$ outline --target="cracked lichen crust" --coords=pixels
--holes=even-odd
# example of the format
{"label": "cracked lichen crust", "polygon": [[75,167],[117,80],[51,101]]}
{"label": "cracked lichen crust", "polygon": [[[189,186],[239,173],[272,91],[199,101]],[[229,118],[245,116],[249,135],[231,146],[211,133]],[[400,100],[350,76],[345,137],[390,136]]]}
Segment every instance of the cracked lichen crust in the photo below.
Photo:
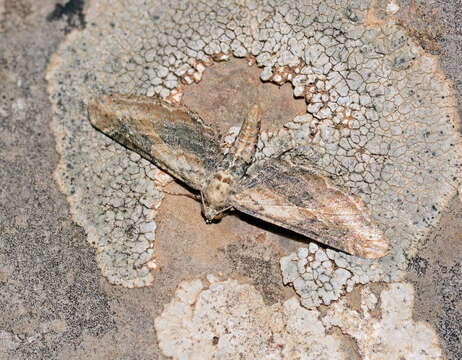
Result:
{"label": "cracked lichen crust", "polygon": [[376,281],[382,281],[387,282],[394,278],[399,278],[405,273],[397,271],[392,274],[387,274],[382,266],[378,266],[376,262],[356,258],[346,254],[328,249],[323,249],[314,243],[310,243],[309,248],[299,248],[297,252],[281,258],[280,263],[284,284],[291,284],[298,295],[300,296],[302,305],[308,308],[315,308],[322,304],[326,306],[339,299],[343,295],[352,291],[355,285],[360,284],[365,284]]}
{"label": "cracked lichen crust", "polygon": [[[360,291],[361,303],[357,311],[344,301],[338,302],[324,313],[303,308],[295,298],[269,306],[265,305],[260,294],[253,286],[239,283],[235,280],[219,281],[214,276],[208,276],[209,281],[196,280],[181,282],[174,297],[155,320],[155,325],[160,347],[164,355],[177,359],[326,359],[336,360],[356,358],[371,359],[443,359],[436,334],[426,323],[413,321],[412,314],[414,295],[412,286],[404,283],[394,283],[377,295],[367,286]],[[352,339],[357,343],[356,357],[352,357],[351,350],[345,344]]]}
{"label": "cracked lichen crust", "polygon": [[[144,260],[135,264],[140,255],[152,251],[147,241],[137,241],[140,226],[135,204],[143,197],[155,202],[158,197],[153,182],[141,171],[130,179],[121,164],[129,161],[130,154],[91,129],[85,115],[85,106],[90,98],[106,93],[171,96],[172,100],[179,100],[184,87],[199,80],[209,64],[233,56],[251,58],[261,70],[261,79],[281,84],[288,81],[294,86],[294,96],[306,98],[306,114],[288,120],[284,129],[262,134],[257,157],[262,158],[284,153],[295,166],[313,168],[362,198],[391,243],[391,254],[377,262],[384,273],[394,277],[405,265],[406,253],[414,252],[420,240],[438,219],[448,199],[454,195],[459,175],[460,149],[455,102],[452,89],[441,72],[437,60],[423,51],[392,18],[371,21],[373,2],[366,0],[344,1],[149,1],[101,0],[88,3],[87,29],[70,34],[50,64],[50,96],[55,108],[53,126],[62,158],[57,175],[71,201],[75,216],[87,231],[100,254],[100,266],[113,275],[110,281],[122,284],[149,283]],[[151,165],[140,160],[128,163],[139,169],[152,169]],[[153,217],[143,209],[142,223],[152,224]],[[104,202],[120,199],[121,205],[109,208]],[[113,190],[110,185],[117,181],[122,188]],[[127,242],[126,233],[135,235]],[[360,260],[354,266],[364,266]]]}

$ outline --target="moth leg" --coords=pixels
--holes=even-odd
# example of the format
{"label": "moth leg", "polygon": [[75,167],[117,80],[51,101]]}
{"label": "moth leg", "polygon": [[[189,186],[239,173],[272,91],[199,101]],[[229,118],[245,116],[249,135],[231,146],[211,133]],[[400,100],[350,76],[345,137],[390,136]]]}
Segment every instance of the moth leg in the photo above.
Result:
{"label": "moth leg", "polygon": [[182,193],[171,192],[163,189],[160,189],[161,192],[168,195],[177,196],[181,196],[193,199],[194,200],[199,201],[201,200],[201,196],[200,194]]}

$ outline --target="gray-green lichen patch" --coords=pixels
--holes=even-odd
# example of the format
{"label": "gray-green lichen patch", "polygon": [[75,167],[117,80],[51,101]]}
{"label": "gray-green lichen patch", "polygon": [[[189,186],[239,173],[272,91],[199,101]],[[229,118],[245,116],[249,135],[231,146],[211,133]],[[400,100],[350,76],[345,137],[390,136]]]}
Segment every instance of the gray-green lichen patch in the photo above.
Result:
{"label": "gray-green lichen patch", "polygon": [[[164,355],[177,359],[327,359],[335,360],[358,358],[375,360],[384,359],[405,359],[434,360],[443,358],[436,333],[425,323],[414,321],[412,315],[414,291],[411,285],[404,283],[392,283],[376,295],[369,285],[361,289],[359,309],[354,309],[344,300],[337,302],[325,312],[303,308],[295,297],[281,303],[266,307],[261,296],[253,286],[233,280],[220,281],[213,276],[209,276],[208,281],[196,280],[181,282],[172,301],[166,305],[161,315],[156,318],[155,323],[160,348]],[[354,350],[347,346],[348,336],[358,344]]]}
{"label": "gray-green lichen patch", "polygon": [[[85,116],[82,116],[81,132],[87,132],[89,140],[88,144],[76,144],[64,135],[60,139],[60,151],[69,155],[66,162],[62,162],[56,172],[58,182],[69,197],[74,218],[87,230],[88,241],[97,248],[97,259],[103,273],[110,282],[130,287],[146,286],[153,281],[152,270],[157,267],[153,251],[153,244],[156,226],[154,218],[162,197],[153,184],[157,177],[161,176],[160,172],[137,154],[131,153],[87,127]],[[82,155],[88,163],[80,163],[71,159]],[[59,129],[60,125],[54,122],[55,129]],[[98,146],[102,146],[105,150],[101,151]]]}
{"label": "gray-green lichen patch", "polygon": [[[149,174],[154,167],[139,159],[131,159],[128,152],[92,129],[86,118],[86,104],[90,98],[103,93],[130,93],[168,97],[179,100],[186,85],[200,79],[208,64],[234,56],[250,58],[261,68],[261,80],[278,83],[291,82],[295,96],[306,99],[306,114],[288,120],[285,128],[262,135],[259,157],[273,156],[290,149],[286,154],[296,166],[315,168],[363,198],[391,242],[391,254],[376,263],[381,274],[387,274],[387,279],[398,279],[405,266],[406,254],[415,252],[419,241],[438,219],[441,210],[457,188],[460,166],[460,140],[457,130],[457,117],[453,92],[439,69],[436,59],[428,55],[390,18],[380,21],[370,21],[373,3],[367,0],[343,1],[153,1],[104,0],[89,2],[86,29],[71,34],[55,56],[49,70],[50,96],[55,108],[53,126],[62,158],[57,177],[71,200],[74,215],[90,235],[89,239],[98,250],[100,266],[113,283],[135,286],[151,283],[154,209],[161,198]],[[353,258],[349,264],[365,273],[372,263]]]}
{"label": "gray-green lichen patch", "polygon": [[283,279],[284,284],[292,284],[295,290],[300,297],[302,305],[308,308],[312,308],[317,307],[322,304],[329,305],[343,295],[352,291],[355,285],[381,281],[388,281],[392,279],[401,277],[402,273],[397,271],[392,274],[386,273],[383,266],[379,266],[375,261],[362,260],[346,254],[328,249],[323,249],[314,243],[310,243],[309,248],[299,248],[297,252],[281,258],[280,262]]}

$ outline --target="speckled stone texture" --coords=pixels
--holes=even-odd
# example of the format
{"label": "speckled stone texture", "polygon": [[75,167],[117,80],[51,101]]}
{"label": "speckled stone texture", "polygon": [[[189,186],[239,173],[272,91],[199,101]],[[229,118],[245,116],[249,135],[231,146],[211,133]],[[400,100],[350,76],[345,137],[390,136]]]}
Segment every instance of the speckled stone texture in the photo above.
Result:
{"label": "speckled stone texture", "polygon": [[[279,230],[260,223],[252,224],[250,219],[230,216],[211,228],[201,224],[200,208],[193,200],[179,197],[164,197],[156,217],[158,239],[175,239],[169,242],[156,243],[155,252],[158,266],[152,286],[140,289],[127,289],[111,286],[101,274],[101,264],[94,260],[99,257],[87,242],[89,231],[76,225],[65,198],[60,194],[52,175],[61,157],[55,152],[49,124],[52,115],[45,79],[47,63],[67,34],[75,40],[80,35],[72,31],[91,31],[98,25],[87,11],[91,3],[78,0],[0,0],[0,202],[0,354],[0,359],[95,359],[108,358],[149,359],[164,358],[158,346],[154,321],[174,299],[176,286],[185,279],[204,279],[205,274],[223,272],[223,278],[243,278],[254,286],[251,297],[262,296],[266,307],[283,302],[292,297],[292,305],[301,310],[291,289],[283,286],[279,271],[279,259],[307,245],[287,238]],[[415,287],[413,321],[424,321],[436,331],[445,357],[452,360],[462,358],[460,317],[461,281],[460,215],[461,203],[458,195],[450,201],[447,209],[438,209],[442,217],[407,260],[407,278]],[[462,77],[460,58],[462,45],[460,3],[456,1],[395,1],[400,7],[395,17],[428,53],[440,55],[444,72],[454,83],[460,100]],[[360,358],[356,350],[361,343],[350,328],[341,335],[333,326],[333,336],[342,336],[344,348],[352,351],[348,358]],[[361,287],[356,286],[352,292],[342,297],[348,301],[347,310],[365,314],[360,307]],[[220,111],[229,115],[242,99],[234,92],[232,106],[223,101]],[[193,86],[201,86],[214,67],[204,69],[200,84],[185,86],[185,102]],[[68,77],[79,76],[80,64],[69,67]],[[376,0],[377,5],[386,16],[387,1]],[[128,13],[127,32],[136,17]],[[285,119],[280,119],[282,125],[297,115],[298,110]],[[367,285],[379,300],[379,294],[372,284]],[[219,99],[219,94],[208,92],[211,99]],[[234,233],[236,229],[249,235],[244,237]],[[154,14],[152,20],[158,21],[163,14]],[[138,161],[127,157],[127,166]],[[170,190],[185,191],[171,184]],[[280,94],[291,88],[286,83]],[[230,238],[224,239],[223,233],[232,234]],[[214,113],[204,106],[204,113]],[[128,174],[118,180],[126,181]],[[95,82],[89,77],[88,85]]]}

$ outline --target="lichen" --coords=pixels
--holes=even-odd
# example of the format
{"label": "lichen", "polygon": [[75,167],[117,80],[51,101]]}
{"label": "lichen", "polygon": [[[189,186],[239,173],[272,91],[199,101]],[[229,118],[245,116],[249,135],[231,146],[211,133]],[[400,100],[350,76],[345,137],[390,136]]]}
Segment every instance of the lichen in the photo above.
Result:
{"label": "lichen", "polygon": [[395,278],[401,278],[404,273],[398,271],[392,274],[385,273],[383,267],[377,265],[376,261],[372,261],[363,259],[359,259],[349,255],[329,249],[326,250],[311,242],[308,248],[299,248],[297,252],[281,258],[280,262],[284,285],[291,284],[296,292],[301,298],[302,305],[308,308],[315,308],[322,304],[327,305],[338,299],[343,295],[352,291],[357,284],[366,284],[371,282],[384,281],[389,281]]}
{"label": "lichen", "polygon": [[[394,283],[389,285],[389,288],[382,291],[378,298],[368,286],[361,290],[361,302],[359,311],[351,309],[343,299],[331,306],[322,320],[326,328],[339,327],[344,334],[348,334],[355,340],[362,358],[373,360],[386,359],[430,359],[435,360],[443,358],[438,338],[433,330],[427,323],[413,320],[414,290],[411,284],[403,283]],[[379,308],[379,316],[372,314]]]}
{"label": "lichen", "polygon": [[235,280],[219,281],[214,277],[208,276],[211,283],[207,286],[205,281],[197,280],[180,283],[173,300],[166,305],[163,312],[154,320],[160,347],[164,355],[177,359],[272,359],[280,359],[303,354],[305,359],[348,359],[342,353],[338,339],[325,333],[325,330],[318,318],[319,312],[303,309],[295,298],[282,305],[266,306],[262,297],[252,285],[241,284]]}
{"label": "lichen", "polygon": [[[89,1],[86,30],[71,33],[52,60],[48,76],[50,95],[55,111],[53,125],[62,159],[56,175],[71,202],[74,216],[89,234],[89,240],[97,249],[100,267],[111,282],[128,286],[142,286],[152,282],[154,210],[161,200],[161,194],[149,175],[155,168],[94,131],[87,121],[85,107],[90,98],[103,93],[129,93],[167,97],[178,101],[187,85],[199,81],[213,61],[236,57],[246,57],[260,68],[260,79],[278,84],[291,82],[295,95],[306,99],[306,114],[288,120],[285,128],[262,134],[259,157],[273,156],[291,149],[292,161],[296,166],[315,168],[363,198],[371,210],[374,218],[390,240],[392,248],[390,255],[377,262],[378,272],[396,281],[405,267],[406,255],[416,251],[416,246],[438,219],[441,211],[459,184],[460,144],[453,91],[440,70],[436,59],[425,53],[392,18],[370,20],[373,2],[359,0],[344,2],[330,1],[144,1]],[[360,267],[364,273],[371,264],[352,258],[347,268]]]}
{"label": "lichen", "polygon": [[[362,291],[360,311],[354,310],[343,300],[330,307],[324,315],[319,310],[308,310],[302,307],[296,297],[270,306],[265,305],[261,296],[253,286],[232,280],[220,281],[213,276],[208,276],[209,281],[195,280],[182,282],[170,303],[166,305],[161,315],[156,318],[155,323],[159,344],[163,354],[174,359],[322,359],[351,359],[351,350],[344,345],[351,338],[358,344],[356,355],[366,359],[443,359],[437,337],[427,324],[412,320],[413,289],[410,284],[394,283],[380,293],[380,305],[377,297],[367,285]],[[340,333],[333,330],[340,329]]]}

